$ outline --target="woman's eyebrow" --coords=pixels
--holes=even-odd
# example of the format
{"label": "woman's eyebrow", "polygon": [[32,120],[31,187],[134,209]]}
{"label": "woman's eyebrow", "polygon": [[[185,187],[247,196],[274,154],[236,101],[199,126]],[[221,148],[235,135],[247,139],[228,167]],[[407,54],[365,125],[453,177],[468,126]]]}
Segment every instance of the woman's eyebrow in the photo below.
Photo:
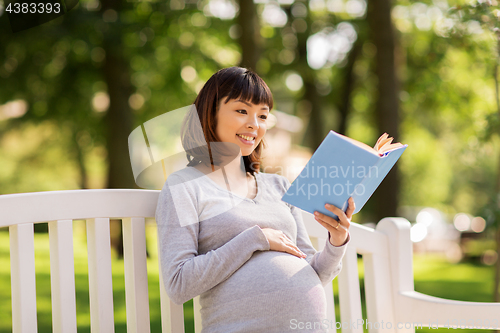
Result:
{"label": "woman's eyebrow", "polygon": [[[247,101],[242,100],[238,100],[235,102],[240,102],[245,104],[250,107],[252,106],[252,104],[247,102]],[[262,108],[260,109],[262,110],[269,110],[269,107],[267,106]]]}
{"label": "woman's eyebrow", "polygon": [[238,100],[235,102],[240,102],[245,104],[250,107],[252,106],[252,104],[247,102],[247,101],[242,100]]}

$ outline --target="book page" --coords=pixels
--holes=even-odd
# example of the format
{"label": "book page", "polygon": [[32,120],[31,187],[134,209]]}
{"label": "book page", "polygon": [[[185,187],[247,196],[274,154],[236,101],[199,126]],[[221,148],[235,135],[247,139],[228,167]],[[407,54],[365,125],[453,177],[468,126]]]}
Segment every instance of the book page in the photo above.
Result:
{"label": "book page", "polygon": [[355,145],[359,147],[376,155],[380,154],[374,149],[366,144],[351,138],[338,133],[337,134],[341,136],[348,141]]}
{"label": "book page", "polygon": [[385,133],[381,136],[380,136],[375,145],[374,149],[378,154],[382,155],[387,152],[391,151],[397,148],[399,148],[403,146],[403,144],[399,143],[392,143],[393,139],[394,138],[390,137],[387,133]]}

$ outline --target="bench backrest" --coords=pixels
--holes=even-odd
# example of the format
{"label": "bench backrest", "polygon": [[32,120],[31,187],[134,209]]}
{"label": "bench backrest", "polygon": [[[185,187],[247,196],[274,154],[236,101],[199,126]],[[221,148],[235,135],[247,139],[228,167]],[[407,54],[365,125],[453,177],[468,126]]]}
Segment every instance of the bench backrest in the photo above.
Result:
{"label": "bench backrest", "polygon": [[[49,228],[52,309],[53,332],[76,333],[75,279],[73,249],[73,220],[86,220],[91,328],[92,332],[114,332],[113,298],[109,219],[122,219],[123,233],[127,332],[150,333],[149,298],[146,259],[145,220],[154,217],[159,191],[137,190],[116,190],[104,189],[29,193],[0,196],[0,227],[9,227],[11,267],[12,311],[12,325],[14,333],[37,332],[37,322],[33,224],[48,222]],[[342,332],[363,333],[363,328],[357,254],[363,254],[365,294],[368,323],[394,323],[390,329],[385,327],[383,332],[415,332],[414,328],[396,327],[397,322],[421,320],[426,324],[430,318],[443,319],[435,313],[446,308],[473,316],[500,314],[499,303],[474,303],[443,300],[416,293],[413,288],[412,251],[409,233],[410,223],[403,219],[391,218],[380,221],[376,230],[353,223],[351,227],[351,241],[343,262],[343,268],[338,278]],[[177,305],[168,299],[160,274],[160,288],[162,332],[184,333],[184,317],[182,305]],[[304,221],[314,246],[321,251],[327,236],[327,231],[315,221],[311,214],[303,212]],[[325,289],[328,299],[328,315],[333,333],[337,327],[332,286],[328,285]],[[201,332],[201,326],[199,301],[197,296],[194,300],[195,332]],[[368,326],[370,333],[378,331],[380,327]],[[432,311],[426,310],[430,306]]]}

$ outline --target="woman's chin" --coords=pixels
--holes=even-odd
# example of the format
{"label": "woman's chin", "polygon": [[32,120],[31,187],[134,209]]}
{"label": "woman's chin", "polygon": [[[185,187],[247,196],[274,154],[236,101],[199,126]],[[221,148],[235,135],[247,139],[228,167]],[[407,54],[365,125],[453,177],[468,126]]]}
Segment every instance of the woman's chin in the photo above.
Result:
{"label": "woman's chin", "polygon": [[254,147],[243,147],[245,148],[240,148],[241,150],[241,155],[244,156],[248,156],[252,154],[254,150]]}

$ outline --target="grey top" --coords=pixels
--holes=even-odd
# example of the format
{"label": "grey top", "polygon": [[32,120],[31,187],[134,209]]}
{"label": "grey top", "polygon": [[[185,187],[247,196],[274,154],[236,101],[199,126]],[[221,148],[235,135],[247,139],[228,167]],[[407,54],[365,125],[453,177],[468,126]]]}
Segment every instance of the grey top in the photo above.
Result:
{"label": "grey top", "polygon": [[[293,331],[299,323],[316,323],[316,329],[305,331],[324,332],[324,326],[319,325],[326,317],[326,297],[322,286],[331,282],[341,269],[341,260],[348,244],[335,248],[327,239],[324,250],[317,252],[311,244],[302,220],[300,209],[283,202],[281,198],[291,184],[286,178],[276,174],[256,173],[257,194],[254,199],[244,198],[225,190],[200,171],[192,167],[187,167],[170,175],[160,194],[156,214],[156,219],[158,226],[163,279],[168,295],[175,303],[181,304],[200,294],[203,333],[260,332],[265,333]],[[308,256],[304,259],[287,253],[269,250],[270,246],[261,228],[267,227],[281,230]]]}

